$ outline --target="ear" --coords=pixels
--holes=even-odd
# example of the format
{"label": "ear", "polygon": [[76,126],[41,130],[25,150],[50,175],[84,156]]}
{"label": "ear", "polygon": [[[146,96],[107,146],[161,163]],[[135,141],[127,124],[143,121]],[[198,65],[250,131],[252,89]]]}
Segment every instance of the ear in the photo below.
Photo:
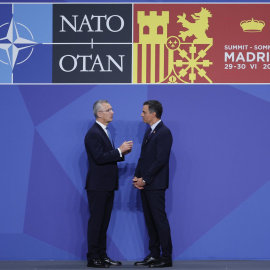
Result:
{"label": "ear", "polygon": [[101,118],[101,112],[97,112],[98,119],[99,118]]}

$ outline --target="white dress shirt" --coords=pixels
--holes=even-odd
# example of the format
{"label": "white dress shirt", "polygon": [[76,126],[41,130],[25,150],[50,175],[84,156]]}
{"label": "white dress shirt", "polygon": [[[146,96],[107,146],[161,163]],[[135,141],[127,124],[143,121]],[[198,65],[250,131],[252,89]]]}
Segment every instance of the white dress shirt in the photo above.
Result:
{"label": "white dress shirt", "polygon": [[156,122],[156,123],[151,126],[152,132],[153,132],[156,127],[161,121],[161,118],[160,120]]}
{"label": "white dress shirt", "polygon": [[[99,124],[107,135],[108,137],[109,138],[107,130],[107,126],[102,123],[98,121],[95,122],[98,124]],[[119,152],[120,156],[121,157],[122,157],[122,153],[120,149],[118,148],[117,148]]]}

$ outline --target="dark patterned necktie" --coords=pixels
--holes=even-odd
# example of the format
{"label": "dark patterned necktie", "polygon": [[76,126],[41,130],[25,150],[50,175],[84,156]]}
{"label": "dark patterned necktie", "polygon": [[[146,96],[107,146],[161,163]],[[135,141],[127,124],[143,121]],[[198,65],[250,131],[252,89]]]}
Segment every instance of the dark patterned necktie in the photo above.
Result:
{"label": "dark patterned necktie", "polygon": [[148,133],[145,143],[147,143],[147,142],[150,138],[152,134],[152,129],[150,128],[148,132]]}

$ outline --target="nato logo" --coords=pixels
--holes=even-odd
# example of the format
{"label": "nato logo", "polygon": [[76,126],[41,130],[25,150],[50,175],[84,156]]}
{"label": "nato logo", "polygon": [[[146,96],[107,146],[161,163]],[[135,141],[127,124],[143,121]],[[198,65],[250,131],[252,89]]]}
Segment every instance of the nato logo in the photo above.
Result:
{"label": "nato logo", "polygon": [[0,82],[9,84],[16,83],[52,83],[52,4],[31,4],[27,5],[19,4],[0,4]]}
{"label": "nato logo", "polygon": [[[7,36],[1,39],[2,43],[0,45],[0,49],[2,49],[6,51],[8,59],[8,62],[3,61],[5,60],[0,60],[3,63],[11,66],[12,70],[13,70],[15,64],[17,65],[21,64],[27,60],[29,58],[33,51],[33,47],[36,43],[31,32],[25,25],[18,23],[17,25],[12,18],[10,23],[9,24],[7,23],[2,26],[1,26],[0,30],[2,30],[5,34],[5,29],[3,28],[7,25],[8,25]],[[20,36],[20,32],[24,31],[20,31],[20,27],[23,27],[27,32],[28,36],[30,36],[30,39],[24,38]],[[19,53],[20,55],[22,51],[23,50],[27,51],[25,56],[21,61],[17,61],[19,57]]]}

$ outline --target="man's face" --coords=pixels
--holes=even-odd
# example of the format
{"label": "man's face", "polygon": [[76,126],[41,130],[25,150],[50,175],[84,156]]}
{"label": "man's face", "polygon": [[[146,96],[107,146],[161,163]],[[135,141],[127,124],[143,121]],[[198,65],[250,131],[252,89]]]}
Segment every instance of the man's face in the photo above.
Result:
{"label": "man's face", "polygon": [[100,110],[98,111],[99,121],[105,125],[108,125],[113,119],[113,115],[114,113],[112,108],[110,104],[108,103],[102,103],[101,106]]}
{"label": "man's face", "polygon": [[154,119],[156,114],[154,113],[156,112],[150,113],[149,109],[149,105],[144,105],[143,108],[141,116],[142,116],[143,122],[148,124],[152,125],[153,119]]}

